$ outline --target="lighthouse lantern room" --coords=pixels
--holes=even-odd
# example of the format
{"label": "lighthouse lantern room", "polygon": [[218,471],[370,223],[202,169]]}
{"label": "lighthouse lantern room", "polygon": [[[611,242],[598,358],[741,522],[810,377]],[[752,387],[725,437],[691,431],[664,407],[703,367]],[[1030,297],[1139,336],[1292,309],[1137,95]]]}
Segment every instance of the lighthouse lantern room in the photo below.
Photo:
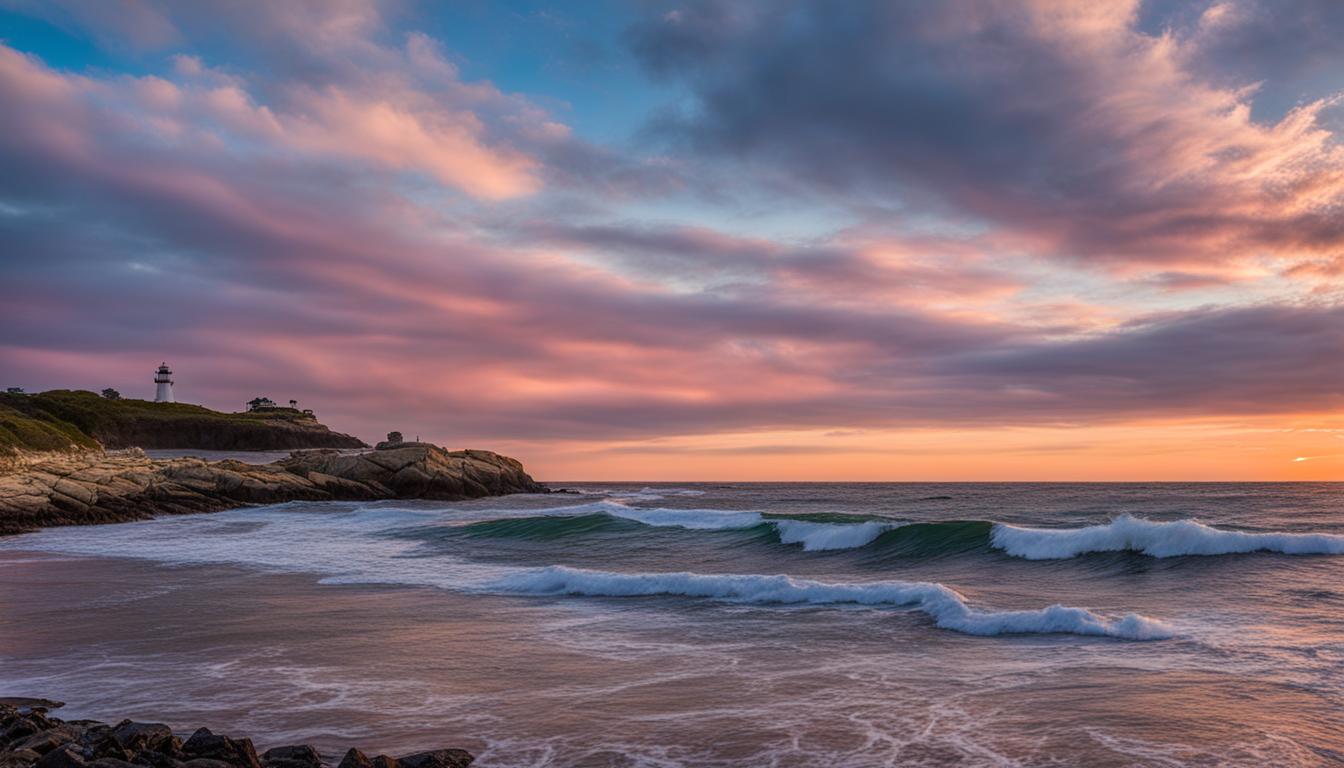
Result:
{"label": "lighthouse lantern room", "polygon": [[155,375],[154,380],[156,387],[155,402],[164,403],[174,403],[172,372],[165,361],[159,366]]}

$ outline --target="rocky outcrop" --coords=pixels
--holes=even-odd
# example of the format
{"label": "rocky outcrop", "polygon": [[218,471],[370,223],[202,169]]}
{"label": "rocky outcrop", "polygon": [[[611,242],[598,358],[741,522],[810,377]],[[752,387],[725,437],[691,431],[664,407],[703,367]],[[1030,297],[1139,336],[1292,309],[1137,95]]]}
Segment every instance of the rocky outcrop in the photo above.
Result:
{"label": "rocky outcrop", "polygon": [[[48,714],[49,710],[64,706],[59,702],[43,699],[0,698],[0,768],[319,768],[330,763],[311,745],[276,746],[259,755],[251,740],[216,734],[206,728],[197,729],[185,742],[165,724],[125,721],[112,725],[91,720],[63,721]],[[358,750],[351,747],[340,763],[341,768],[365,768],[467,768],[474,760],[473,755],[462,749],[444,749],[392,758],[382,754],[371,760]]]}
{"label": "rocky outcrop", "polygon": [[272,464],[258,465],[234,461],[210,462],[194,458],[151,460],[139,449],[113,453],[52,454],[31,458],[14,470],[0,474],[0,536],[49,526],[94,524],[146,519],[159,515],[217,511],[249,504],[271,504],[297,500],[464,499],[506,494],[548,492],[545,487],[535,482],[517,460],[484,450],[449,451],[429,444],[417,443],[386,450],[349,454],[334,450],[300,451]]}

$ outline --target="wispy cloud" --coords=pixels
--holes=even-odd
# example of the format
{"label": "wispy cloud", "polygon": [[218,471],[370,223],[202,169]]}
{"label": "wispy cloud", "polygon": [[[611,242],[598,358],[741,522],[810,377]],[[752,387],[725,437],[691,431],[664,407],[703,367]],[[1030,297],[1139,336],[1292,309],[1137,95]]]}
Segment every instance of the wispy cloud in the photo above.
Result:
{"label": "wispy cloud", "polygon": [[[1344,409],[1344,296],[1339,289],[1344,171],[1327,92],[1262,116],[1253,73],[1218,44],[1253,34],[1243,23],[1190,14],[1153,23],[1132,3],[791,4],[766,7],[710,2],[631,8],[633,25],[606,42],[649,103],[644,132],[599,142],[572,128],[568,104],[513,72],[492,73],[453,49],[416,9],[375,3],[133,3],[125,20],[73,3],[10,6],[99,51],[98,65],[82,66],[37,41],[4,40],[0,57],[0,369],[18,385],[134,388],[160,358],[176,364],[184,397],[227,408],[258,394],[301,397],[335,425],[373,436],[395,426],[435,439],[513,442],[559,456],[577,440],[631,456],[639,443],[684,436],[702,455],[776,458],[914,455],[878,435],[904,430],[1112,429],[1147,420],[1286,419]],[[1271,80],[1297,81],[1335,53],[1323,37],[1300,64],[1263,65]],[[1296,435],[1290,458],[1329,459],[1312,435]],[[1292,11],[1331,25],[1334,15],[1306,2]],[[147,19],[141,37],[118,31],[130,17]],[[1024,442],[994,455],[1027,455],[1038,449]],[[593,24],[578,12],[565,31]]]}

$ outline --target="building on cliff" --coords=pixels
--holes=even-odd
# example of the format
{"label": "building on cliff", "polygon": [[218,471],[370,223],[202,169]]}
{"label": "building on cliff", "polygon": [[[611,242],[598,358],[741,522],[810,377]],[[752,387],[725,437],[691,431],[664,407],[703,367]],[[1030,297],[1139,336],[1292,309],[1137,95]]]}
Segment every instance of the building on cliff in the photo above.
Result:
{"label": "building on cliff", "polygon": [[304,409],[300,411],[297,400],[292,399],[288,401],[288,406],[283,406],[268,398],[270,397],[260,396],[251,400],[246,403],[246,411],[250,412],[261,411],[282,411],[287,410],[302,414],[303,416],[314,417],[314,412],[310,409]]}
{"label": "building on cliff", "polygon": [[171,403],[175,402],[172,388],[174,383],[172,379],[172,372],[165,361],[158,368],[154,377],[154,381],[156,386],[155,402],[162,403]]}

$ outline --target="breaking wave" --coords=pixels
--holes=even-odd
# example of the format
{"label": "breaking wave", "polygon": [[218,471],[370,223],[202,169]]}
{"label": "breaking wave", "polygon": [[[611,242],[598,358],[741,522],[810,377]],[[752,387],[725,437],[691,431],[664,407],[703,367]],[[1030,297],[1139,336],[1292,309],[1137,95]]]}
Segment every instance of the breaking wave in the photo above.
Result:
{"label": "breaking wave", "polygon": [[795,517],[757,512],[693,509],[639,508],[607,500],[578,506],[535,511],[530,516],[478,522],[461,527],[466,534],[543,539],[608,530],[627,530],[621,523],[702,531],[758,531],[786,545],[800,545],[804,551],[814,552],[865,548],[876,556],[929,557],[981,550],[998,550],[1010,556],[1033,560],[1066,559],[1090,553],[1127,551],[1154,557],[1209,556],[1265,552],[1293,555],[1344,555],[1344,535],[1320,533],[1252,532],[1216,528],[1194,520],[1156,521],[1125,515],[1103,524],[1071,528],[1035,528],[983,521],[910,522],[840,514]]}
{"label": "breaking wave", "polygon": [[1077,528],[1043,529],[994,524],[991,534],[992,546],[1014,556],[1032,560],[1073,558],[1086,553],[1130,551],[1160,558],[1183,556],[1207,556],[1261,552],[1270,552],[1293,555],[1315,554],[1344,555],[1344,535],[1315,533],[1249,532],[1221,529],[1190,520],[1160,522],[1124,515],[1104,524]]}
{"label": "breaking wave", "polygon": [[[1136,614],[1113,617],[1058,604],[1035,610],[983,610],[970,607],[960,593],[939,583],[907,581],[824,581],[780,575],[590,570],[554,564],[539,567],[478,561],[428,551],[392,533],[407,530],[427,531],[434,512],[386,507],[284,505],[235,510],[214,515],[174,517],[99,528],[49,529],[0,542],[0,548],[59,554],[134,558],[176,565],[227,564],[275,571],[317,574],[322,584],[380,584],[432,587],[458,592],[523,595],[643,596],[684,596],[762,605],[849,605],[920,611],[941,628],[983,636],[1028,633],[1062,633],[1142,640],[1172,637],[1172,627]],[[762,518],[755,525],[779,531],[781,539],[798,537],[814,546],[862,546],[879,528],[868,521],[828,523],[792,518],[782,521]],[[460,531],[482,525],[640,525],[641,523],[589,511],[553,519],[505,518],[455,528]],[[898,537],[926,537],[956,529],[956,524],[916,524],[877,533],[875,541]],[[705,525],[711,519],[703,514],[680,518],[643,509],[641,516],[668,524]],[[983,524],[968,523],[961,528],[983,538]],[[755,517],[740,517],[733,525],[749,524]]]}
{"label": "breaking wave", "polygon": [[491,584],[487,588],[518,594],[627,597],[632,596],[678,596],[707,598],[754,604],[799,604],[822,605],[849,604],[877,607],[912,608],[929,616],[938,627],[974,635],[993,636],[1008,634],[1058,633],[1099,636],[1133,640],[1154,640],[1174,637],[1174,629],[1165,623],[1132,613],[1119,618],[1109,618],[1085,609],[1055,604],[1039,610],[988,611],[972,609],[958,592],[941,584],[926,582],[884,581],[852,583],[831,583],[782,575],[673,573],[621,573],[552,566],[510,575]]}
{"label": "breaking wave", "polygon": [[782,544],[801,544],[804,551],[814,551],[858,548],[870,544],[886,532],[901,524],[872,521],[853,523],[828,523],[791,519],[774,519],[770,521],[778,532]]}
{"label": "breaking wave", "polygon": [[806,552],[860,547],[870,543],[886,532],[902,526],[901,522],[875,520],[854,516],[816,516],[812,519],[772,516],[755,511],[655,508],[642,508],[611,501],[601,501],[588,504],[533,511],[530,517],[506,518],[473,523],[462,527],[465,534],[544,539],[608,529],[604,520],[624,520],[652,527],[673,527],[691,530],[711,531],[746,530],[772,528],[783,544],[800,544]]}

